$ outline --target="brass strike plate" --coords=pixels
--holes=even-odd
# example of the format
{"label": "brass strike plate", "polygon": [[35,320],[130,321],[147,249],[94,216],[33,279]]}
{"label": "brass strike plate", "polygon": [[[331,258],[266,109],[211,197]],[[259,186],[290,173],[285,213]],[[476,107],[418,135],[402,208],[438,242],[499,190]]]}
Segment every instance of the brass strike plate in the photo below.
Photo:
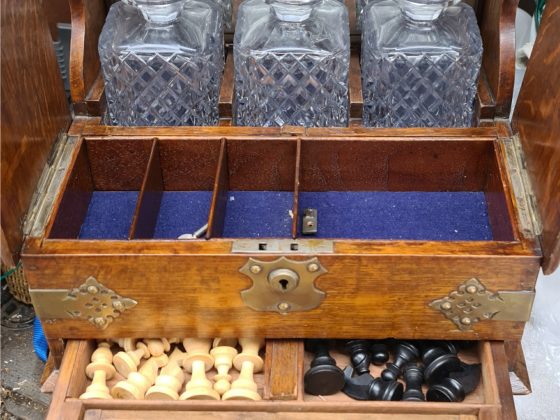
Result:
{"label": "brass strike plate", "polygon": [[316,257],[303,261],[296,261],[283,257],[271,261],[261,261],[250,257],[247,262],[239,271],[252,279],[253,283],[251,288],[241,291],[241,296],[246,305],[257,311],[272,311],[284,314],[291,312],[311,310],[319,306],[325,297],[325,293],[315,287],[314,282],[319,276],[327,272]]}
{"label": "brass strike plate", "polygon": [[491,292],[476,278],[471,278],[461,284],[447,296],[433,301],[428,306],[440,312],[460,329],[464,331],[472,328],[475,323],[486,320],[523,321],[529,320],[535,293],[530,291],[503,291]]}
{"label": "brass strike plate", "polygon": [[82,319],[90,322],[99,329],[104,329],[125,311],[137,305],[136,301],[122,296],[98,282],[96,278],[90,276],[83,284],[73,289],[31,289],[30,293],[37,315],[43,320],[47,321],[61,319]]}

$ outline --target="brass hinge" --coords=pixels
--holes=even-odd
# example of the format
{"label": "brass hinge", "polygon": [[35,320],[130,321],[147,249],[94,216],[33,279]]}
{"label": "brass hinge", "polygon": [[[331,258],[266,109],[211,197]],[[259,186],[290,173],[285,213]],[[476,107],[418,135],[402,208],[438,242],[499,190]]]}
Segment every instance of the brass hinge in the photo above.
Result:
{"label": "brass hinge", "polygon": [[542,233],[543,227],[538,210],[536,200],[527,170],[525,157],[519,136],[515,134],[513,137],[502,139],[506,156],[512,188],[516,199],[518,214],[522,232],[525,237],[532,238],[538,237]]}
{"label": "brass hinge", "polygon": [[23,230],[24,236],[38,237],[43,235],[45,227],[54,204],[58,192],[67,170],[70,164],[72,153],[78,140],[78,137],[69,137],[66,133],[62,133],[57,140],[50,155],[39,181],[23,225]]}

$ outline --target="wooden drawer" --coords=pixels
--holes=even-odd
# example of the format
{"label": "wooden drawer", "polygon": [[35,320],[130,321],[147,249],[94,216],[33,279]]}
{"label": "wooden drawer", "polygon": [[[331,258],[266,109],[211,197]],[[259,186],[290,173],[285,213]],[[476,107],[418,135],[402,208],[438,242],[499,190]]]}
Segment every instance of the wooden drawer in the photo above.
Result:
{"label": "wooden drawer", "polygon": [[[471,350],[460,353],[460,357],[466,362],[482,364],[482,378],[476,390],[461,403],[395,402],[373,401],[369,402],[353,400],[341,393],[332,396],[320,397],[303,394],[303,373],[309,366],[311,356],[304,352],[302,340],[267,340],[264,357],[265,361],[264,373],[254,375],[264,401],[254,402],[230,401],[173,401],[81,400],[77,399],[84,391],[88,381],[84,373],[94,347],[94,342],[71,340],[67,344],[57,384],[47,419],[124,419],[157,418],[178,419],[187,417],[195,419],[213,417],[224,419],[236,418],[261,419],[361,419],[403,419],[408,418],[427,419],[503,419],[512,420],[516,417],[508,374],[507,362],[503,342],[480,342]],[[344,367],[348,357],[332,352],[339,366]],[[379,376],[380,369],[372,366],[372,375]]]}

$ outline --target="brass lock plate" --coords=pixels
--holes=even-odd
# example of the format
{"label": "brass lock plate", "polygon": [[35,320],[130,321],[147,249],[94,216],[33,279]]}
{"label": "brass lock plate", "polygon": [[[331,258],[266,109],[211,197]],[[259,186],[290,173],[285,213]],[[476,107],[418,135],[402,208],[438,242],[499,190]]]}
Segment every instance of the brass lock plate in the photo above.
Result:
{"label": "brass lock plate", "polygon": [[248,289],[241,291],[241,297],[246,305],[257,311],[272,311],[284,314],[291,312],[311,310],[319,306],[327,294],[314,286],[315,279],[327,272],[316,257],[303,261],[296,261],[283,257],[271,261],[263,261],[250,257],[247,262],[239,271],[253,280],[253,285]]}

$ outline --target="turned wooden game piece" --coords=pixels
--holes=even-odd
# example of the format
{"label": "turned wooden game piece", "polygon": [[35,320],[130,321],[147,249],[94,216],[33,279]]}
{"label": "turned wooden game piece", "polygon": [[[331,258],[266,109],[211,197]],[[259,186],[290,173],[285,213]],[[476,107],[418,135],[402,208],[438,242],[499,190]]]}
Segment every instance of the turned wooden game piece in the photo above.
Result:
{"label": "turned wooden game piece", "polygon": [[151,355],[156,357],[161,355],[170,350],[170,345],[169,341],[165,338],[157,339],[159,338],[151,338],[149,339],[144,339],[143,341],[146,345]]}
{"label": "turned wooden game piece", "polygon": [[156,378],[155,383],[147,392],[145,398],[151,400],[178,400],[179,396],[178,392],[180,391],[185,379],[184,373],[181,367],[185,354],[176,347],[169,357],[168,362],[161,371],[159,376]]}
{"label": "turned wooden game piece", "polygon": [[113,359],[113,363],[117,371],[125,378],[127,378],[131,372],[136,372],[142,358],[150,358],[150,353],[147,347],[143,342],[139,342],[136,349],[132,351],[121,351],[116,354]]}
{"label": "turned wooden game piece", "polygon": [[111,393],[112,396],[117,399],[126,399],[139,400],[144,398],[146,392],[154,382],[158,371],[158,366],[156,361],[150,358],[142,365],[138,371],[134,371],[130,373],[127,379],[119,382],[112,388]]}
{"label": "turned wooden game piece", "polygon": [[209,354],[211,343],[209,339],[187,338],[183,340],[183,345],[187,352],[183,360],[183,367],[188,371],[192,373],[191,380],[185,385],[185,390],[179,399],[182,400],[190,399],[205,400],[220,400],[220,394],[213,389],[212,382],[206,378],[206,372],[212,368],[214,363],[213,357]]}
{"label": "turned wooden game piece", "polygon": [[86,374],[93,382],[87,387],[85,392],[78,398],[83,399],[91,399],[95,398],[102,399],[111,399],[112,397],[106,384],[106,380],[111,379],[115,373],[115,369],[112,363],[112,353],[110,349],[110,344],[106,342],[101,342],[91,356],[91,363],[86,366]]}
{"label": "turned wooden game piece", "polygon": [[112,340],[114,343],[119,344],[117,345],[126,352],[130,351],[134,351],[137,347],[137,345],[138,339],[132,338],[121,338]]}
{"label": "turned wooden game piece", "polygon": [[403,395],[403,400],[408,401],[424,401],[425,397],[422,391],[422,386],[424,378],[423,372],[423,368],[419,366],[414,363],[410,363],[405,366],[403,373],[403,377],[406,384],[406,389]]}
{"label": "turned wooden game piece", "polygon": [[231,384],[231,388],[222,395],[222,400],[252,400],[256,401],[262,399],[257,391],[258,387],[253,378],[253,374],[259,372],[263,369],[264,363],[263,359],[259,355],[259,350],[264,344],[264,340],[255,338],[240,338],[239,343],[243,350],[232,360],[235,367],[240,373],[239,377]]}
{"label": "turned wooden game piece", "polygon": [[460,402],[464,400],[467,395],[476,389],[480,381],[481,371],[481,364],[470,364],[461,363],[461,370],[449,373],[449,377],[444,377],[437,383],[430,386],[425,397],[428,401],[445,402]]}
{"label": "turned wooden game piece", "polygon": [[350,356],[351,363],[358,374],[369,373],[369,367],[371,362],[370,343],[366,340],[349,340],[345,345],[346,350]]}
{"label": "turned wooden game piece", "polygon": [[352,366],[347,366],[344,370],[344,386],[342,390],[345,394],[355,399],[362,400],[393,401],[401,400],[403,395],[403,386],[400,382],[394,381],[386,381],[381,378],[374,378],[370,373],[354,376],[354,370]]}
{"label": "turned wooden game piece", "polygon": [[344,385],[344,376],[343,372],[336,364],[335,360],[330,356],[328,344],[325,340],[309,340],[307,343],[309,349],[315,353],[314,358],[309,369],[304,376],[304,389],[308,394],[317,395],[331,395],[340,391]]}
{"label": "turned wooden game piece", "polygon": [[401,374],[402,369],[406,363],[416,361],[419,356],[419,350],[413,343],[402,341],[395,346],[395,360],[391,363],[387,363],[386,368],[381,375],[385,381],[395,381]]}
{"label": "turned wooden game piece", "polygon": [[438,346],[431,346],[425,345],[422,354],[422,360],[424,364],[424,378],[427,384],[432,384],[438,382],[445,377],[451,372],[458,371],[461,369],[461,363],[456,353],[450,353],[448,349]]}
{"label": "turned wooden game piece", "polygon": [[387,344],[383,342],[374,342],[371,347],[371,359],[372,363],[378,366],[386,363],[389,359],[389,348]]}
{"label": "turned wooden game piece", "polygon": [[233,364],[233,359],[238,354],[237,350],[233,347],[221,345],[213,348],[210,353],[214,358],[214,366],[218,372],[214,377],[214,389],[221,395],[222,395],[231,388],[231,375],[228,374]]}
{"label": "turned wooden game piece", "polygon": [[236,347],[238,343],[238,339],[236,338],[214,338],[213,342],[212,343],[212,348],[223,346],[232,347]]}

